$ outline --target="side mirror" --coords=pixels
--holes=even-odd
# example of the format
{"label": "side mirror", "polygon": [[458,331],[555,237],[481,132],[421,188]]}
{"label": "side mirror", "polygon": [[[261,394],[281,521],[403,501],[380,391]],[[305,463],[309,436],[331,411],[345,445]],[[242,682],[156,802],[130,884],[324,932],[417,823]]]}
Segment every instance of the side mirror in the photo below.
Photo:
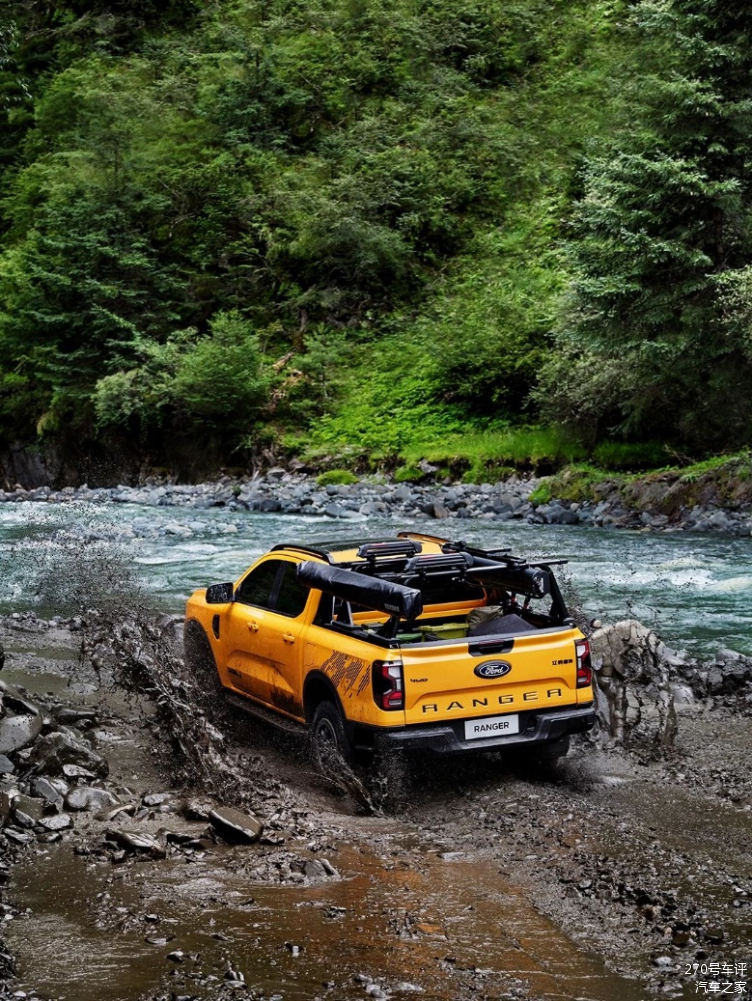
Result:
{"label": "side mirror", "polygon": [[232,582],[210,585],[206,591],[205,601],[209,604],[223,604],[232,602],[234,598],[234,587]]}

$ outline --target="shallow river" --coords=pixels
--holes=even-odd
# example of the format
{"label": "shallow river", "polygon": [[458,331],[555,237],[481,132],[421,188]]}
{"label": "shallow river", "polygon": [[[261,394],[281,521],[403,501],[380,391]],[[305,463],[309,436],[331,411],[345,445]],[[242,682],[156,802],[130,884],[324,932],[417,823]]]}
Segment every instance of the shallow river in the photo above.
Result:
{"label": "shallow river", "polygon": [[574,599],[589,616],[612,621],[631,615],[654,627],[671,644],[706,657],[725,645],[752,654],[752,539],[685,533],[662,534],[474,520],[439,522],[429,519],[407,525],[394,518],[344,521],[298,516],[128,505],[97,505],[73,503],[65,505],[19,504],[0,506],[0,568],[5,586],[0,593],[0,611],[34,609],[44,614],[71,613],[96,594],[137,592],[141,599],[169,611],[179,612],[187,595],[196,587],[237,577],[257,557],[278,542],[388,535],[407,528],[464,539],[479,546],[506,546],[527,557],[558,557],[570,561],[559,576],[570,578]]}

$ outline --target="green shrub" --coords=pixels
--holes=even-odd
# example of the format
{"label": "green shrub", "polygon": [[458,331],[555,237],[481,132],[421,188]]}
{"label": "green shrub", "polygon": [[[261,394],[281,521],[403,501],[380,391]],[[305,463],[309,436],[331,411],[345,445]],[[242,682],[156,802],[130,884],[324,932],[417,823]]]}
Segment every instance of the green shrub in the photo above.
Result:
{"label": "green shrub", "polygon": [[[435,464],[452,466],[463,460],[470,475],[492,477],[495,473],[496,479],[504,478],[506,472],[516,468],[535,467],[545,464],[554,467],[584,459],[584,449],[565,434],[555,428],[526,427],[448,434],[402,447],[400,454],[407,464],[414,464],[422,458]],[[481,479],[468,482],[494,482],[494,479]]]}
{"label": "green shrub", "polygon": [[480,484],[485,483],[494,484],[503,481],[515,473],[514,467],[503,465],[498,465],[492,462],[485,462],[481,461],[473,464],[461,477],[462,482],[470,484]]}
{"label": "green shrub", "polygon": [[529,496],[530,503],[536,506],[549,503],[552,498],[552,494],[550,484],[550,480],[547,478],[541,482]]}
{"label": "green shrub", "polygon": [[269,382],[263,371],[258,339],[250,324],[243,320],[237,310],[219,314],[210,323],[210,336],[199,339],[180,359],[175,375],[173,387],[175,404],[198,422],[221,426],[228,423],[242,429],[254,422],[267,398]]}
{"label": "green shrub", "polygon": [[631,471],[650,470],[660,468],[667,465],[672,457],[664,445],[656,442],[638,443],[614,442],[604,442],[593,451],[593,459],[598,466],[608,470]]}
{"label": "green shrub", "polygon": [[426,474],[418,467],[413,465],[407,465],[398,468],[394,473],[394,481],[400,483],[418,481],[425,478]]}
{"label": "green shrub", "polygon": [[318,485],[324,487],[330,485],[349,485],[358,482],[358,477],[354,475],[351,471],[343,469],[332,469],[321,474],[315,479]]}
{"label": "green shrub", "polygon": [[[602,469],[586,464],[568,466],[546,480],[549,493],[548,500],[554,498],[569,502],[591,501],[596,499],[594,487],[605,480],[624,479]],[[540,503],[548,501],[537,501]]]}
{"label": "green shrub", "polygon": [[201,338],[195,328],[177,331],[164,345],[146,341],[142,347],[143,363],[135,368],[106,375],[97,382],[93,395],[98,426],[126,426],[131,421],[137,421],[141,428],[158,425],[171,418],[184,425],[216,427],[236,432],[247,430],[258,419],[269,394],[269,377],[264,369],[257,336],[249,324],[235,310],[218,314],[209,322],[209,333]]}

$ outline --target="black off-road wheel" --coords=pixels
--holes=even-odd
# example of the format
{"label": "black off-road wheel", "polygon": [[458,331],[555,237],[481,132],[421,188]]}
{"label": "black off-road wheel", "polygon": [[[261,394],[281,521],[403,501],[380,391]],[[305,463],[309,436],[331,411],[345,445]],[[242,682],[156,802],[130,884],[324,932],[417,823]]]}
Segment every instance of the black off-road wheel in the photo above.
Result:
{"label": "black off-road wheel", "polygon": [[319,703],[314,712],[310,727],[309,745],[314,764],[319,772],[325,775],[329,775],[337,771],[343,760],[349,767],[353,761],[353,750],[347,737],[340,711],[333,702],[326,700]]}

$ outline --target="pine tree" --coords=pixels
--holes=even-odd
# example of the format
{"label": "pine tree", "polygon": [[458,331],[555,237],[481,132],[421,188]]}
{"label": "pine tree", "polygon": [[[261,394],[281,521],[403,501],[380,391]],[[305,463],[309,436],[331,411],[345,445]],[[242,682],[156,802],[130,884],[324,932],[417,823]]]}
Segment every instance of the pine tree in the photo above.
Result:
{"label": "pine tree", "polygon": [[718,447],[744,439],[752,427],[752,406],[748,401],[752,356],[725,320],[723,291],[732,275],[752,262],[752,10],[746,3],[723,0],[644,0],[635,7],[634,27],[642,36],[641,50],[649,71],[628,85],[634,102],[634,120],[610,146],[588,160],[584,170],[584,195],[576,207],[571,245],[574,273],[569,323],[563,337],[577,353],[591,354],[595,372],[616,364],[623,376],[611,381],[612,393],[600,399],[600,415],[642,436],[661,435],[695,447]]}

